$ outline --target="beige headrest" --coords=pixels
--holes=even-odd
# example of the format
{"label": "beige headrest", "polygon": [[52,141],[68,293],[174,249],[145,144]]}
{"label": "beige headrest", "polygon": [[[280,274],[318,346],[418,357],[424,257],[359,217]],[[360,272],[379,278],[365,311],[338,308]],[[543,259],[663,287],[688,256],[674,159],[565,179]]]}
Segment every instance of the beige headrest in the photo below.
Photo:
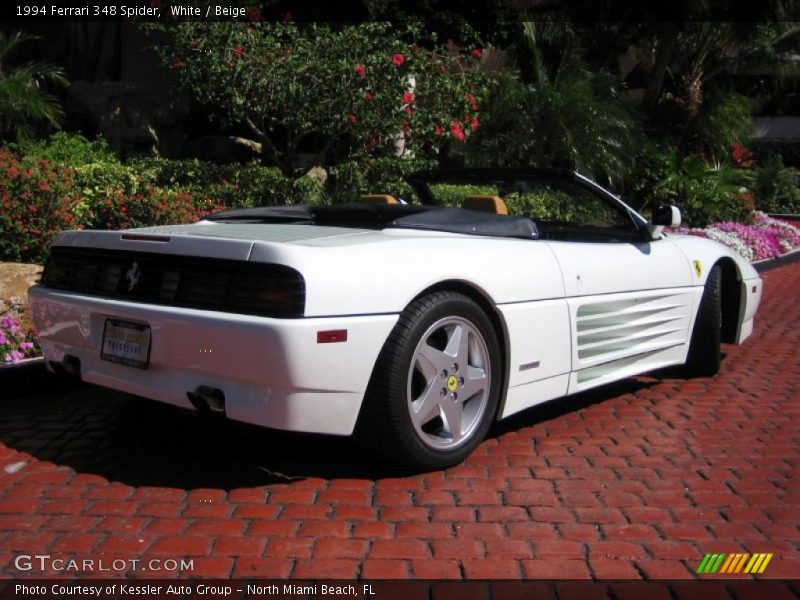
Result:
{"label": "beige headrest", "polygon": [[471,195],[464,198],[462,208],[472,210],[490,212],[500,215],[508,215],[508,211],[505,203],[499,196],[487,195]]}

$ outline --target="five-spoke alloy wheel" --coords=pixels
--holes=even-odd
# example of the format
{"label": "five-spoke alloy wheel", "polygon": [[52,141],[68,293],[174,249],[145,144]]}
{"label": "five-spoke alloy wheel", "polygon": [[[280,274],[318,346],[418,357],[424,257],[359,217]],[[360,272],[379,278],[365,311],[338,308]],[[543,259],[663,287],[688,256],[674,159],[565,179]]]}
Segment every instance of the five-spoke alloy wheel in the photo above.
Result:
{"label": "five-spoke alloy wheel", "polygon": [[469,440],[474,429],[480,424],[488,406],[490,385],[492,378],[491,365],[485,340],[476,326],[462,317],[451,316],[440,319],[430,326],[417,344],[407,378],[407,397],[411,420],[417,434],[424,443],[435,449],[453,449]]}
{"label": "five-spoke alloy wheel", "polygon": [[467,296],[454,292],[436,292],[415,300],[404,310],[378,358],[359,420],[357,434],[370,450],[382,453],[385,457],[409,467],[421,469],[442,468],[462,461],[482,440],[495,416],[501,389],[502,369],[499,341],[491,322],[483,310]]}

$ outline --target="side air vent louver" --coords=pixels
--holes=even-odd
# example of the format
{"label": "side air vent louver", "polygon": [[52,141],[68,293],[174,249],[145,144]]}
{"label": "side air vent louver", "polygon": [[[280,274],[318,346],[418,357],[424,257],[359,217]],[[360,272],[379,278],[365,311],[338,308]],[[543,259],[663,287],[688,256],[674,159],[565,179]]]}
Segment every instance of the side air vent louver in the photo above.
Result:
{"label": "side air vent louver", "polygon": [[124,300],[134,302],[281,318],[298,318],[303,316],[305,301],[305,283],[301,274],[292,268],[281,265],[151,253],[82,248],[54,247],[48,257],[42,277],[42,284],[51,288],[94,296]]}

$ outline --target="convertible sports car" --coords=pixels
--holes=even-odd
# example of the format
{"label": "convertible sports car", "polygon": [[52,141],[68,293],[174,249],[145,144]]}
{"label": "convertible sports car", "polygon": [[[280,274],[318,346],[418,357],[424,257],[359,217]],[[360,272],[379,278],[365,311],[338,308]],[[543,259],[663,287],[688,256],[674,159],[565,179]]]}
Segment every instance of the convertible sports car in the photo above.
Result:
{"label": "convertible sports car", "polygon": [[[739,343],[750,335],[763,284],[754,269],[740,255],[709,239],[663,234],[663,228],[681,222],[677,207],[657,207],[650,222],[605,189],[574,172],[533,170],[458,170],[412,174],[403,200],[387,194],[364,196],[361,202],[341,205],[269,207],[227,211],[193,224],[120,231],[68,231],[55,241],[40,284],[30,289],[30,304],[48,367],[80,376],[83,380],[176,405],[272,428],[357,436],[383,457],[417,468],[437,468],[461,461],[476,447],[494,421],[545,401],[664,366],[684,364],[695,373],[711,375],[720,367],[720,342]],[[441,196],[459,208],[441,206]]]}

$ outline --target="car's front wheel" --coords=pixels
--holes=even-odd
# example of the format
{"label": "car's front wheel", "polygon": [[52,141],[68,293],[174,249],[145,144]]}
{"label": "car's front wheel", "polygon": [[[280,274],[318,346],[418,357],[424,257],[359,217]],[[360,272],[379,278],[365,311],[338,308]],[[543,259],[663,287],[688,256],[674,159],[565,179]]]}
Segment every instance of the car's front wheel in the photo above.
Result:
{"label": "car's front wheel", "polygon": [[693,330],[686,364],[691,374],[702,376],[713,376],[720,370],[721,358],[722,308],[721,303],[722,271],[720,265],[715,265],[709,272],[701,299]]}
{"label": "car's front wheel", "polygon": [[416,300],[404,310],[378,358],[359,421],[358,433],[372,451],[376,451],[392,461],[412,468],[431,469],[445,467],[462,461],[483,439],[496,412],[500,392],[501,366],[499,342],[491,322],[481,308],[467,296],[453,292],[436,292]]}

